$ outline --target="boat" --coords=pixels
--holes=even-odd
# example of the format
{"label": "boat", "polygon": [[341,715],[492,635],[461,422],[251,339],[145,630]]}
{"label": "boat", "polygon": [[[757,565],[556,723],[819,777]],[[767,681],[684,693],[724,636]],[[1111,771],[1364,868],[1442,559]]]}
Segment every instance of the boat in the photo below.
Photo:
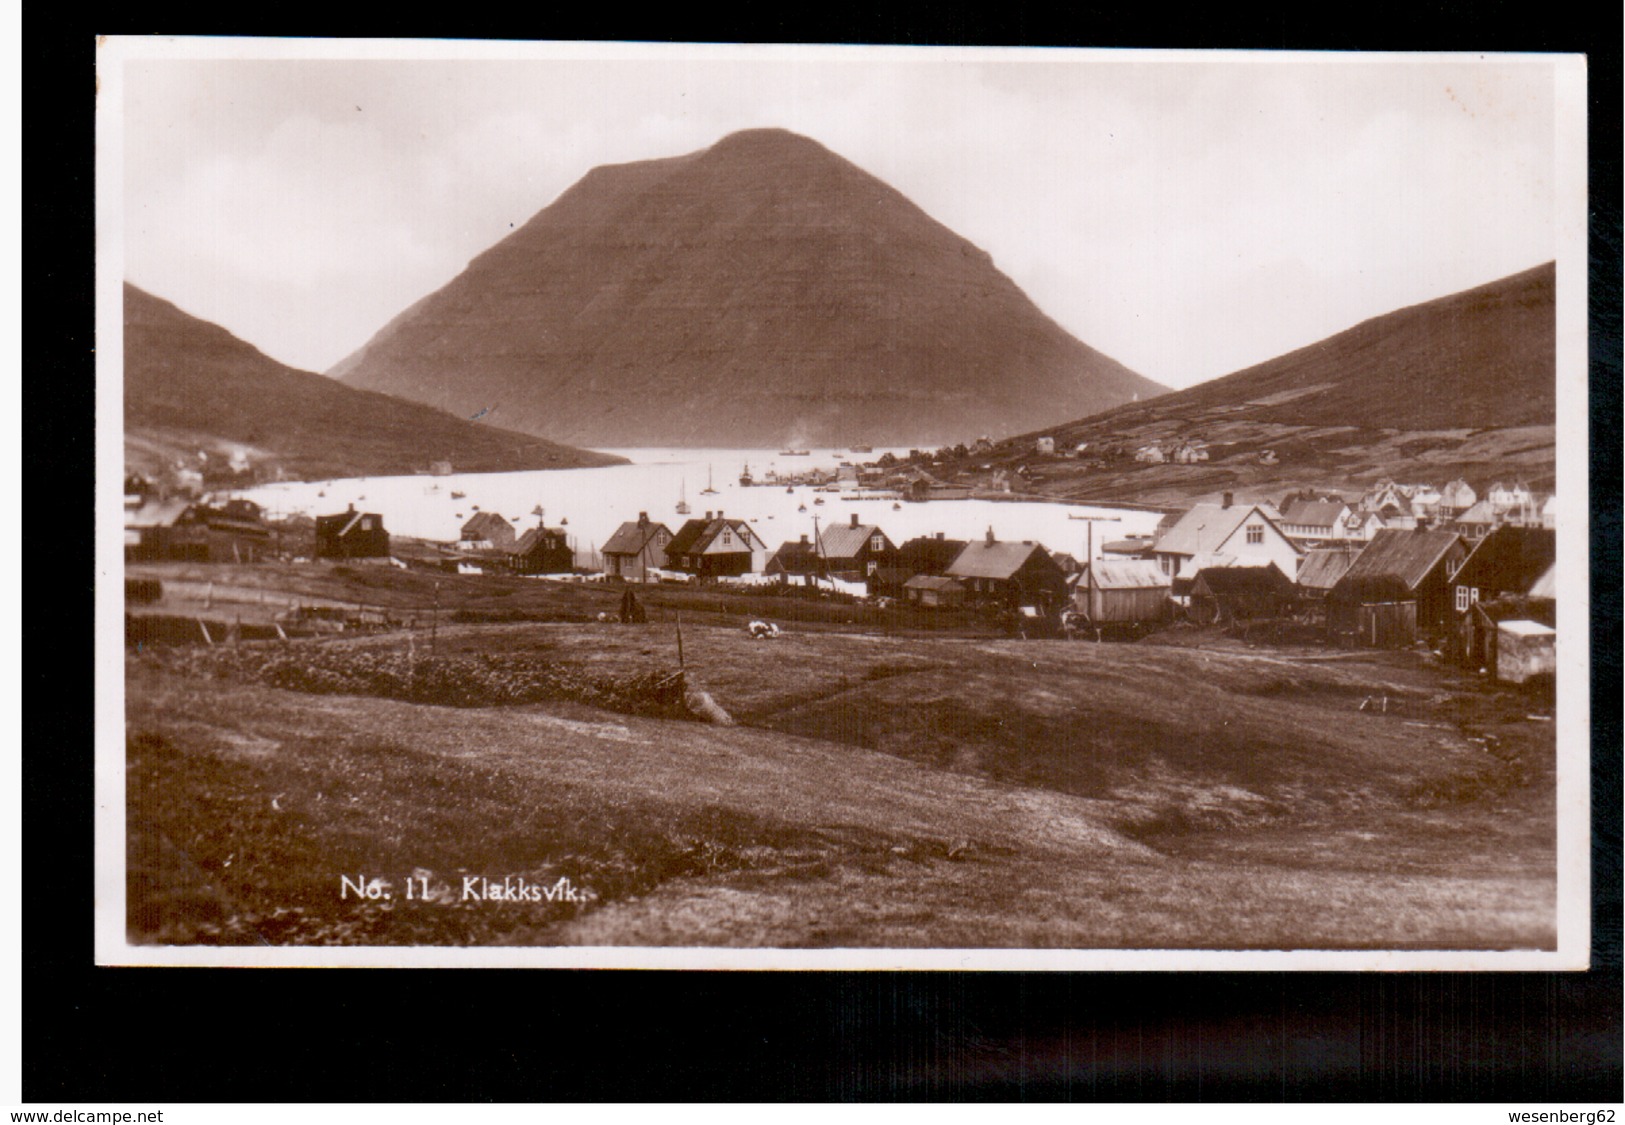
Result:
{"label": "boat", "polygon": [[785,489],[787,494],[794,494],[794,486],[789,486]]}
{"label": "boat", "polygon": [[708,480],[707,487],[701,491],[701,495],[716,495],[718,490],[714,489],[711,471],[711,468],[708,464]]}
{"label": "boat", "polygon": [[807,507],[803,502],[798,508],[798,512],[803,513],[807,511]]}
{"label": "boat", "polygon": [[779,453],[780,456],[792,456],[801,457],[810,456],[810,450],[784,450]]}
{"label": "boat", "polygon": [[817,497],[814,501],[814,505],[816,506],[825,504],[825,500],[821,497]]}
{"label": "boat", "polygon": [[849,448],[848,452],[854,453],[867,454],[873,452],[873,447],[869,445],[856,445]]}
{"label": "boat", "polygon": [[450,495],[452,499],[456,500],[465,498],[466,493],[459,491],[452,491]]}
{"label": "boat", "polygon": [[686,478],[680,481],[680,498],[675,508],[676,514],[687,515],[690,511],[690,507],[686,501]]}
{"label": "boat", "polygon": [[754,482],[747,463],[743,468],[739,480],[740,485],[744,487],[748,487],[752,486]]}
{"label": "boat", "polygon": [[540,517],[544,516],[544,508],[538,503],[532,510],[530,514]]}
{"label": "boat", "polygon": [[900,502],[894,502],[891,508],[895,511],[901,510],[902,506]]}

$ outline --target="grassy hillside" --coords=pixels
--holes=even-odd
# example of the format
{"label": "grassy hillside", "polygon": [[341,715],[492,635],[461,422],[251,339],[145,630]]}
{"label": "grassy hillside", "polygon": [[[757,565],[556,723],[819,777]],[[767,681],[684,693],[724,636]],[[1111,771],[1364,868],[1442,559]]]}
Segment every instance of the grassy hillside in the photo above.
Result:
{"label": "grassy hillside", "polygon": [[[1304,486],[1351,490],[1383,477],[1443,484],[1458,476],[1481,489],[1502,478],[1521,479],[1537,488],[1551,488],[1555,471],[1555,265],[1548,264],[1487,285],[1375,318],[1309,347],[1196,387],[1034,432],[947,467],[947,474],[973,478],[992,469],[1027,470],[1028,490],[1075,499],[1134,499],[1152,503],[1178,503],[1228,490],[1250,499]],[[1205,443],[1211,459],[1193,464],[1145,464],[1134,461],[1135,450],[1154,442],[1170,451],[1185,440]],[[1034,453],[1038,434],[1053,436],[1058,451],[1089,448],[1075,461]]]}
{"label": "grassy hillside", "polygon": [[[676,630],[670,617],[639,626],[544,620],[505,625],[441,625],[432,655],[424,631],[316,641],[131,655],[128,666],[132,936],[183,942],[1255,948],[1549,948],[1554,939],[1554,729],[1541,698],[1457,674],[1416,654],[1342,653],[1182,632],[1165,643],[1119,645],[794,629],[778,642],[749,642],[739,626],[703,625],[684,615],[688,672],[737,722],[723,727],[559,699],[508,706],[441,706],[381,697],[362,686],[258,677],[256,664],[418,661],[425,677],[459,666],[507,676],[528,665],[582,681],[628,680],[673,667]],[[528,904],[464,899],[467,876],[553,886],[563,877],[590,898]],[[578,613],[581,596],[615,594],[532,582],[528,610]],[[342,897],[341,874],[392,879],[392,900]],[[423,880],[431,901],[403,900],[406,876]]]}
{"label": "grassy hillside", "polygon": [[245,446],[256,463],[295,479],[404,474],[427,468],[433,460],[450,460],[457,471],[471,472],[561,468],[618,463],[620,459],[478,424],[415,403],[352,388],[323,376],[286,367],[217,326],[187,314],[165,301],[125,284],[125,424],[127,459],[132,469],[151,472],[202,449],[214,454]]}

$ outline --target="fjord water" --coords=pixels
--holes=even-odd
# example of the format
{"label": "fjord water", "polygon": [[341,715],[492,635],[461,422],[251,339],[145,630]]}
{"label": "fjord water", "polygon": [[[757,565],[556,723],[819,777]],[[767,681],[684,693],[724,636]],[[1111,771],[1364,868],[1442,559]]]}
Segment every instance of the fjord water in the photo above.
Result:
{"label": "fjord water", "polygon": [[[850,493],[816,492],[809,486],[742,486],[738,480],[746,466],[758,482],[771,470],[783,475],[877,458],[884,450],[861,454],[812,449],[807,456],[786,457],[776,450],[704,449],[605,449],[629,459],[630,464],[595,468],[439,476],[376,477],[267,485],[245,493],[275,516],[333,514],[353,504],[357,510],[380,513],[391,534],[434,540],[457,540],[461,526],[478,510],[502,514],[520,533],[539,524],[565,526],[583,565],[623,521],[636,520],[641,512],[675,530],[687,519],[718,512],[748,521],[770,548],[857,517],[860,523],[878,525],[895,544],[942,531],[948,538],[971,539],[992,531],[1000,540],[1032,540],[1083,559],[1089,537],[1085,516],[1095,519],[1093,541],[1097,555],[1103,541],[1152,532],[1159,513],[1055,503],[952,500],[894,504],[893,500],[855,499]],[[691,508],[686,517],[675,510],[682,497]]]}

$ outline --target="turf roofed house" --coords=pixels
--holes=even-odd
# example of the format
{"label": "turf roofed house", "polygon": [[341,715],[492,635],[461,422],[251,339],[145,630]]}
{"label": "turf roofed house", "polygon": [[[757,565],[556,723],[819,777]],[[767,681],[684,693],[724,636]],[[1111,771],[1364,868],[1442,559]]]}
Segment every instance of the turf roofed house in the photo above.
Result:
{"label": "turf roofed house", "polygon": [[947,577],[958,579],[965,588],[968,601],[1012,608],[1023,606],[1034,607],[1046,616],[1058,612],[1068,600],[1069,592],[1066,577],[1042,545],[1029,541],[998,541],[990,528],[984,540],[969,542],[945,573]]}
{"label": "turf roofed house", "polygon": [[760,571],[768,558],[768,548],[743,519],[726,519],[722,510],[714,514],[707,512],[704,519],[690,519],[678,530],[666,548],[668,568],[703,578],[731,577]]}
{"label": "turf roofed house", "polygon": [[384,558],[389,556],[389,537],[380,514],[356,512],[352,504],[345,513],[316,517],[316,553],[318,558],[351,559]]}
{"label": "turf roofed house", "polygon": [[1295,603],[1295,589],[1291,581],[1273,564],[1262,566],[1239,566],[1206,568],[1198,572],[1192,583],[1188,613],[1191,619],[1201,624],[1223,624],[1279,618],[1290,613]]}
{"label": "turf roofed house", "polygon": [[1467,546],[1455,531],[1384,529],[1368,544],[1327,596],[1327,623],[1329,631],[1337,638],[1376,647],[1403,647],[1414,643],[1418,636],[1439,636],[1451,630],[1454,623],[1452,580],[1467,558]]}
{"label": "turf roofed house", "polygon": [[574,552],[569,545],[564,529],[538,526],[522,534],[508,551],[507,561],[510,570],[521,575],[570,573],[574,568]]}
{"label": "turf roofed house", "polygon": [[662,523],[650,521],[646,512],[640,512],[637,520],[623,522],[606,542],[602,550],[605,572],[611,577],[628,581],[647,582],[649,569],[663,569],[667,564],[666,548],[674,534]]}
{"label": "turf roofed house", "polygon": [[1261,505],[1235,504],[1231,493],[1226,492],[1221,504],[1198,504],[1178,518],[1157,540],[1151,552],[1169,578],[1191,577],[1194,573],[1193,562],[1198,555],[1229,555],[1240,566],[1261,566],[1272,563],[1290,580],[1295,579],[1305,549],[1293,540]]}
{"label": "turf roofed house", "polygon": [[824,573],[817,551],[808,534],[802,534],[799,541],[785,541],[772,555],[764,570],[766,576],[777,579],[781,585],[800,583],[807,586],[814,586],[818,577]]}

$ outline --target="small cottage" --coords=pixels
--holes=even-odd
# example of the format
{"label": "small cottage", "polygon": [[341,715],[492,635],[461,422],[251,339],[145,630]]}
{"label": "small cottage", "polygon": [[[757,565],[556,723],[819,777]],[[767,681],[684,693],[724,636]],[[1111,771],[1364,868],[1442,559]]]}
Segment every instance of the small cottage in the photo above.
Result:
{"label": "small cottage", "polygon": [[1166,619],[1170,612],[1169,599],[1171,580],[1153,560],[1096,559],[1084,566],[1078,576],[1073,592],[1073,609],[1091,624],[1159,622]]}
{"label": "small cottage", "polygon": [[605,571],[610,577],[628,581],[647,582],[649,569],[663,569],[667,564],[666,548],[673,539],[673,533],[663,523],[650,521],[647,512],[640,512],[637,520],[623,522],[605,543],[602,550]]}
{"label": "small cottage", "polygon": [[[1467,558],[1467,546],[1456,532],[1389,529],[1379,532],[1328,594],[1328,628],[1336,635],[1368,644],[1380,643],[1370,638],[1381,634],[1383,646],[1413,643],[1417,631],[1431,635],[1450,630],[1453,618],[1451,582]],[[1401,607],[1409,603],[1413,607],[1377,611],[1376,606]]]}
{"label": "small cottage", "polygon": [[904,597],[909,602],[923,607],[938,608],[954,608],[964,605],[966,601],[966,591],[961,583],[951,577],[921,574],[910,578],[904,585]]}
{"label": "small cottage", "polygon": [[519,537],[506,553],[506,562],[510,570],[520,575],[567,574],[574,571],[574,552],[563,529],[538,526],[527,531]]}
{"label": "small cottage", "polygon": [[1188,613],[1191,619],[1201,624],[1229,624],[1246,621],[1274,619],[1290,613],[1295,600],[1294,584],[1272,563],[1264,566],[1242,566],[1207,568],[1198,572],[1192,583]]}
{"label": "small cottage", "polygon": [[380,514],[357,512],[352,505],[346,512],[335,515],[316,517],[316,554],[318,558],[343,559],[385,558],[389,557],[389,537]]}
{"label": "small cottage", "polygon": [[967,543],[945,574],[962,582],[970,601],[1009,607],[1034,606],[1047,613],[1057,611],[1069,600],[1066,577],[1041,545],[1032,541],[1010,542],[997,540],[990,527],[984,540]]}
{"label": "small cottage", "polygon": [[498,513],[481,511],[477,513],[464,524],[459,535],[459,548],[465,550],[493,550],[505,552],[514,545],[517,535],[512,524]]}

